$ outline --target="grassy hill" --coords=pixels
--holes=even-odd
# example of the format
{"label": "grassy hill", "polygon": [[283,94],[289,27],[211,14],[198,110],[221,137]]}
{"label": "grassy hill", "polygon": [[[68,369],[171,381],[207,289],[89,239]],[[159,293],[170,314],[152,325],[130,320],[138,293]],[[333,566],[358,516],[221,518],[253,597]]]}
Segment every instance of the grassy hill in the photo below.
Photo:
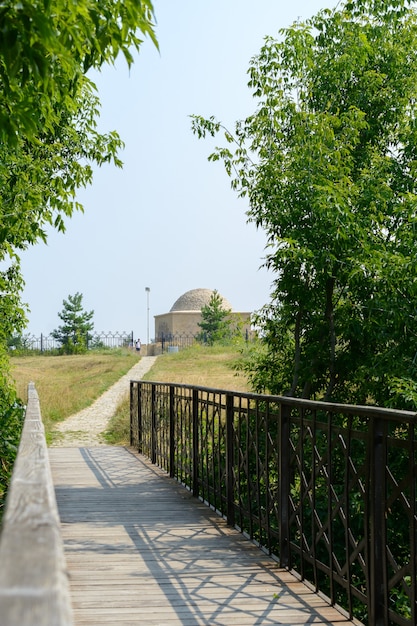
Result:
{"label": "grassy hill", "polygon": [[[234,346],[230,347],[218,346],[195,346],[189,349],[175,353],[164,354],[159,357],[154,365],[143,378],[149,381],[178,383],[238,391],[248,391],[248,385],[243,375],[237,376],[233,367],[240,355],[240,349]],[[120,405],[118,412],[110,422],[106,437],[108,442],[117,445],[127,445],[129,441],[129,422],[130,418],[129,409],[129,400]]]}
{"label": "grassy hill", "polygon": [[130,369],[138,360],[137,354],[132,351],[120,349],[100,352],[91,352],[84,355],[74,355],[52,356],[43,355],[11,357],[11,370],[16,383],[17,390],[20,398],[25,402],[27,397],[27,386],[30,381],[34,382],[39,395],[43,420],[47,431],[54,421],[59,421],[88,406],[107,389]]}
{"label": "grassy hill", "polygon": [[233,367],[240,355],[240,349],[234,346],[205,346],[197,345],[186,350],[175,353],[169,353],[160,356],[151,370],[145,375],[143,379],[161,382],[172,382],[239,391],[248,391],[246,379],[241,375],[237,375]]}
{"label": "grassy hill", "polygon": [[[112,350],[104,352],[92,352],[85,355],[55,356],[42,355],[15,357],[11,358],[12,372],[16,382],[19,395],[25,402],[28,382],[34,381],[40,398],[42,415],[46,431],[50,430],[54,422],[62,420],[92,403],[101,394],[130,369],[138,360],[137,353],[127,350]],[[244,391],[248,389],[245,378],[236,374],[232,367],[240,355],[238,347],[210,347],[198,345],[183,351],[161,355],[144,379],[162,382],[173,382],[217,388]],[[128,402],[124,402],[120,407],[110,426],[107,436],[109,443],[128,444],[129,423],[129,409]]]}

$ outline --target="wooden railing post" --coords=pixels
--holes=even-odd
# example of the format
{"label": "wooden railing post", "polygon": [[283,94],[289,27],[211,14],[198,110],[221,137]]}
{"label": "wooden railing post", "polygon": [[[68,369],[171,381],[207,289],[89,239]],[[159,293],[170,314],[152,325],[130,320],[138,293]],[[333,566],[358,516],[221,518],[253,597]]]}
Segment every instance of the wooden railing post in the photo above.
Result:
{"label": "wooden railing post", "polygon": [[226,489],[227,511],[227,521],[228,525],[235,526],[234,486],[234,397],[232,393],[228,393],[226,396]]}
{"label": "wooden railing post", "polygon": [[290,493],[290,425],[291,407],[281,403],[280,408],[279,437],[279,534],[280,550],[279,557],[281,566],[287,568],[291,567],[290,542],[289,509]]}

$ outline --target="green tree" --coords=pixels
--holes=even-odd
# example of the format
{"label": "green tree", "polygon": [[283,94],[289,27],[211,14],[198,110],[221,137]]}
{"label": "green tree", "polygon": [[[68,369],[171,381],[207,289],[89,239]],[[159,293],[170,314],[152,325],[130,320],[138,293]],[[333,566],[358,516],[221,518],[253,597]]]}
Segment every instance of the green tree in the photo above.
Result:
{"label": "green tree", "polygon": [[122,165],[116,154],[122,143],[116,133],[100,134],[96,131],[96,121],[99,105],[98,99],[87,80],[81,88],[76,100],[78,111],[74,117],[67,111],[62,111],[55,132],[42,132],[36,141],[21,136],[17,137],[14,145],[0,144],[0,261],[5,269],[0,276],[0,291],[8,294],[7,298],[0,299],[0,315],[3,327],[21,333],[25,323],[25,311],[20,302],[20,294],[23,282],[20,272],[19,251],[40,240],[46,241],[45,226],[50,225],[61,231],[65,230],[64,218],[70,217],[75,210],[82,210],[81,205],[75,201],[76,190],[92,182],[92,163],[101,164],[112,161],[116,166]]}
{"label": "green tree", "polygon": [[[45,227],[51,225],[60,230],[65,230],[64,218],[71,217],[73,211],[83,209],[75,200],[76,190],[92,181],[92,164],[101,165],[108,162],[121,166],[117,154],[122,142],[117,133],[99,134],[96,128],[99,104],[94,84],[85,75],[90,68],[98,69],[105,63],[113,63],[120,52],[124,55],[129,65],[133,62],[132,50],[139,49],[143,37],[147,36],[157,45],[153,23],[153,8],[150,0],[81,0],[69,3],[64,0],[23,0],[19,2],[2,2],[0,8],[0,321],[0,467],[11,469],[19,436],[18,421],[14,417],[18,408],[7,364],[7,338],[21,333],[26,323],[25,308],[21,302],[22,279],[20,271],[19,251],[40,240],[46,240]],[[5,484],[0,474],[0,493],[5,492]]]}
{"label": "green tree", "polygon": [[230,339],[232,333],[230,315],[231,311],[224,307],[223,298],[215,289],[210,297],[208,304],[204,305],[201,310],[201,321],[197,324],[203,331],[198,335],[198,339],[212,345],[216,342]]}
{"label": "green tree", "polygon": [[[342,4],[338,9],[322,11],[305,23],[297,23],[282,32],[280,41],[268,37],[259,54],[251,60],[249,85],[260,103],[253,115],[237,123],[233,133],[225,129],[226,147],[220,148],[209,158],[223,160],[235,191],[249,199],[248,219],[265,230],[268,242],[266,264],[275,274],[271,301],[257,316],[264,344],[253,361],[246,364],[256,388],[297,396],[415,408],[417,401],[417,336],[416,332],[417,268],[415,233],[417,218],[417,18],[408,0],[358,0]],[[193,118],[193,131],[200,136],[218,133],[223,127],[214,119]]]}
{"label": "green tree", "polygon": [[92,320],[94,314],[93,310],[88,312],[83,309],[82,298],[82,294],[77,292],[75,295],[69,295],[67,300],[63,299],[63,307],[62,311],[58,313],[59,318],[63,321],[63,325],[60,326],[51,333],[52,337],[61,343],[61,348],[64,353],[69,354],[84,352],[87,349],[89,334],[94,328],[94,324]]}
{"label": "green tree", "polygon": [[[121,52],[130,66],[133,60],[132,49],[139,49],[143,36],[148,36],[157,45],[153,24],[153,8],[150,0],[126,0],[122,2],[103,0],[92,3],[88,0],[71,3],[60,0],[24,0],[18,3],[6,2],[0,8],[0,150],[0,263],[7,268],[1,275],[0,291],[18,296],[22,284],[18,251],[46,237],[45,225],[50,224],[61,230],[65,230],[64,217],[70,217],[75,209],[83,209],[75,200],[76,190],[92,181],[92,163],[100,165],[109,161],[121,166],[117,153],[123,144],[116,132],[101,135],[96,129],[99,107],[95,86],[85,75],[90,68],[98,69],[106,62],[112,63]],[[24,311],[18,299],[9,297],[0,301],[0,319],[16,321],[15,331],[20,332],[25,322]]]}
{"label": "green tree", "polygon": [[0,134],[3,141],[12,142],[22,134],[27,138],[35,139],[44,131],[53,131],[57,126],[62,110],[72,110],[72,99],[79,88],[79,82],[90,68],[99,68],[106,62],[112,63],[120,52],[124,55],[129,65],[133,62],[132,49],[139,49],[143,36],[149,36],[157,46],[153,23],[153,8],[151,0],[108,0],[67,2],[63,0],[23,0],[19,2],[3,2],[0,8],[0,85],[2,96],[0,100]]}
{"label": "green tree", "polygon": [[18,3],[6,2],[0,8],[0,148],[0,262],[3,269],[0,275],[0,294],[8,294],[0,299],[0,320],[3,337],[11,332],[21,332],[25,323],[25,311],[20,301],[22,283],[18,251],[46,237],[44,226],[48,224],[65,231],[64,217],[71,217],[74,210],[83,208],[75,200],[76,191],[92,181],[92,162],[99,165],[108,162],[122,165],[116,154],[123,144],[116,132],[101,135],[96,129],[99,107],[95,86],[85,75],[90,68],[100,68],[104,62],[113,63],[119,53],[124,54],[128,64],[132,63],[132,49],[138,49],[142,41],[139,35],[148,36],[157,46],[153,24],[153,8],[150,0],[127,0],[123,2],[103,0],[93,3],[86,0],[70,4],[64,1],[24,0]]}

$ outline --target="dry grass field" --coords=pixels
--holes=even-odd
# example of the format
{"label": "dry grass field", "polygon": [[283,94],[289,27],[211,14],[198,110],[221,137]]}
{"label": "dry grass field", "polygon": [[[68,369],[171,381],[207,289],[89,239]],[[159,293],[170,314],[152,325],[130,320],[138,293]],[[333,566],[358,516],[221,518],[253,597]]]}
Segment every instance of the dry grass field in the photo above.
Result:
{"label": "dry grass field", "polygon": [[249,391],[245,376],[237,374],[233,367],[240,355],[239,348],[219,346],[203,346],[197,345],[191,348],[175,353],[169,353],[160,356],[151,370],[145,375],[144,379],[159,382],[171,382],[238,391]]}
{"label": "dry grass field", "polygon": [[108,388],[129,370],[138,360],[136,353],[126,350],[114,350],[100,353],[93,352],[83,355],[53,356],[32,356],[12,357],[11,362],[12,374],[15,379],[19,397],[26,402],[27,392],[27,386],[30,381],[34,381],[40,399],[43,421],[47,430],[52,423],[60,420],[88,406]]}
{"label": "dry grass field", "polygon": [[[16,381],[19,396],[25,402],[27,393],[27,386],[30,381],[34,382],[40,398],[42,415],[47,435],[54,422],[62,420],[91,404],[101,394],[129,370],[138,360],[136,353],[126,350],[99,353],[93,352],[83,355],[55,356],[33,356],[15,357],[11,359],[12,373]],[[240,354],[238,347],[195,346],[183,351],[161,355],[145,377],[147,381],[172,382],[239,391],[248,391],[248,386],[243,375],[237,376],[233,366]],[[111,422],[107,436],[109,443],[128,444],[129,424],[129,407],[127,401],[120,406],[115,418]]]}
{"label": "dry grass field", "polygon": [[[246,380],[242,375],[237,376],[233,367],[240,355],[240,350],[236,347],[215,346],[211,347],[197,345],[177,353],[170,353],[162,355],[157,359],[154,365],[144,377],[145,380],[156,382],[168,382],[245,392],[249,390]],[[129,400],[121,404],[117,413],[111,421],[106,436],[108,442],[117,445],[127,445],[129,441]]]}

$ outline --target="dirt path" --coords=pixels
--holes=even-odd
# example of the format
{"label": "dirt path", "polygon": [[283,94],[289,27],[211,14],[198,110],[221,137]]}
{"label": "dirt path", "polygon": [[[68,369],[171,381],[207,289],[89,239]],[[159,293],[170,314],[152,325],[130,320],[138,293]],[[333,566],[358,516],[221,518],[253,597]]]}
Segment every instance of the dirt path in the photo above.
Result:
{"label": "dirt path", "polygon": [[97,399],[92,405],[69,417],[56,425],[54,432],[59,434],[50,447],[77,447],[105,445],[101,434],[106,430],[109,420],[115,413],[119,404],[129,393],[129,380],[140,380],[147,371],[151,368],[157,357],[142,357],[139,362]]}

